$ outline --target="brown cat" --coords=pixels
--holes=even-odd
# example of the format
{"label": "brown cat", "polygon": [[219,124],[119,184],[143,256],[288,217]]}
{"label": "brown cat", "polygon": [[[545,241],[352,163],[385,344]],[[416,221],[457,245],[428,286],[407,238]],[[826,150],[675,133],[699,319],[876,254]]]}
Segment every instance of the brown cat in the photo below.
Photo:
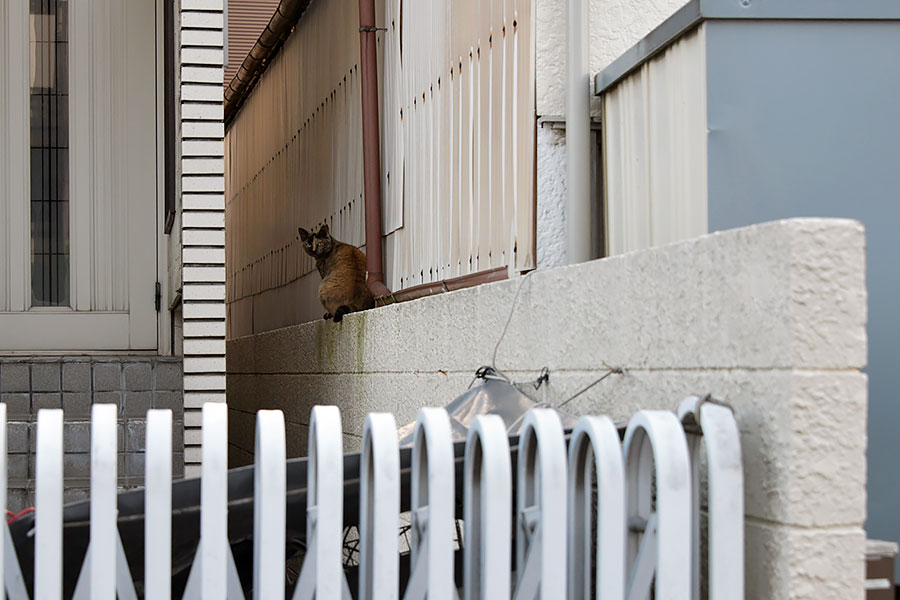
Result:
{"label": "brown cat", "polygon": [[316,259],[316,266],[322,278],[318,291],[319,298],[327,312],[323,317],[327,320],[333,318],[335,322],[341,322],[345,314],[375,307],[374,299],[366,284],[366,258],[364,253],[354,246],[336,240],[329,234],[329,228],[325,223],[314,235],[302,228],[298,228],[305,252]]}

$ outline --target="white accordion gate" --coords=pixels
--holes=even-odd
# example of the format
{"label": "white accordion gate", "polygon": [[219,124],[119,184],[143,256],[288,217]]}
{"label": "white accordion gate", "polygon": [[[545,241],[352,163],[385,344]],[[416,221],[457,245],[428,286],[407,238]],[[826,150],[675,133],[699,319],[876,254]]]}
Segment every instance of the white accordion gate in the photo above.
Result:
{"label": "white accordion gate", "polygon": [[[518,443],[515,473],[506,428],[499,416],[478,416],[466,441],[462,498],[456,498],[454,453],[448,416],[442,408],[421,409],[412,454],[410,575],[403,598],[407,600],[472,599],[650,599],[700,599],[701,587],[701,441],[705,439],[708,525],[708,587],[710,599],[743,598],[743,480],[738,430],[730,408],[716,400],[688,397],[676,414],[663,411],[639,411],[630,421],[622,444],[617,429],[608,417],[582,417],[568,439],[555,412],[537,408],[527,415]],[[342,567],[344,482],[341,417],[337,407],[316,407],[311,416],[307,494],[306,556],[292,599],[400,599],[398,522],[401,503],[400,457],[393,415],[371,413],[366,420],[360,464],[359,588],[351,591]],[[138,598],[116,525],[116,414],[114,405],[94,405],[92,418],[90,540],[74,598]],[[227,406],[209,403],[203,407],[203,450],[200,541],[183,597],[218,600],[244,598],[227,535]],[[254,519],[253,598],[285,598],[286,448],[284,420],[281,411],[260,411],[257,415]],[[61,410],[41,410],[38,415],[35,532],[35,598],[62,597],[63,426]],[[145,505],[145,598],[169,599],[171,571],[171,413],[154,410],[148,414]],[[29,598],[8,526],[3,523],[5,543],[0,545],[0,577],[11,600]],[[463,505],[463,579],[458,590],[454,575],[456,501]],[[6,407],[0,403],[0,501],[6,500]]]}

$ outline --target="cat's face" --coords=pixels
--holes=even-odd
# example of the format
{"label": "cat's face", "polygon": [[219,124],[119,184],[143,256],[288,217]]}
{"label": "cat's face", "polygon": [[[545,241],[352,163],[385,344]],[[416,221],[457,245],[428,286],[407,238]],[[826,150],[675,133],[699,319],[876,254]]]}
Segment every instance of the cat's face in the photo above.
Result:
{"label": "cat's face", "polygon": [[313,234],[302,228],[298,228],[305,252],[311,256],[318,259],[326,256],[332,252],[334,241],[331,235],[330,236],[328,225],[324,224],[317,232]]}

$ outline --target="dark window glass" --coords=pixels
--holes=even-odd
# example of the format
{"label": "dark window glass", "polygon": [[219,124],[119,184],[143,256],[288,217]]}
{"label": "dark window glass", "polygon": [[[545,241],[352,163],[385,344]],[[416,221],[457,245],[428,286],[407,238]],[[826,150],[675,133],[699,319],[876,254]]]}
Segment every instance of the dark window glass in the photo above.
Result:
{"label": "dark window glass", "polygon": [[31,230],[32,252],[32,306],[66,306],[70,304],[69,283],[69,251],[68,86],[68,0],[30,0],[30,86]]}

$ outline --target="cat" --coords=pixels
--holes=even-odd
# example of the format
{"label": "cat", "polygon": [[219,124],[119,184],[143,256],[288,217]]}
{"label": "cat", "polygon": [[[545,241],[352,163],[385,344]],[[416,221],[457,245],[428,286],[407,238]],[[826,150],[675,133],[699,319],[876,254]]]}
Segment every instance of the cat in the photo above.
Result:
{"label": "cat", "polygon": [[316,267],[322,279],[318,289],[319,298],[326,311],[323,319],[341,322],[345,314],[373,308],[375,304],[374,298],[366,284],[366,255],[355,246],[338,241],[330,235],[328,224],[323,224],[315,234],[299,227],[299,233],[305,252],[316,259]]}

